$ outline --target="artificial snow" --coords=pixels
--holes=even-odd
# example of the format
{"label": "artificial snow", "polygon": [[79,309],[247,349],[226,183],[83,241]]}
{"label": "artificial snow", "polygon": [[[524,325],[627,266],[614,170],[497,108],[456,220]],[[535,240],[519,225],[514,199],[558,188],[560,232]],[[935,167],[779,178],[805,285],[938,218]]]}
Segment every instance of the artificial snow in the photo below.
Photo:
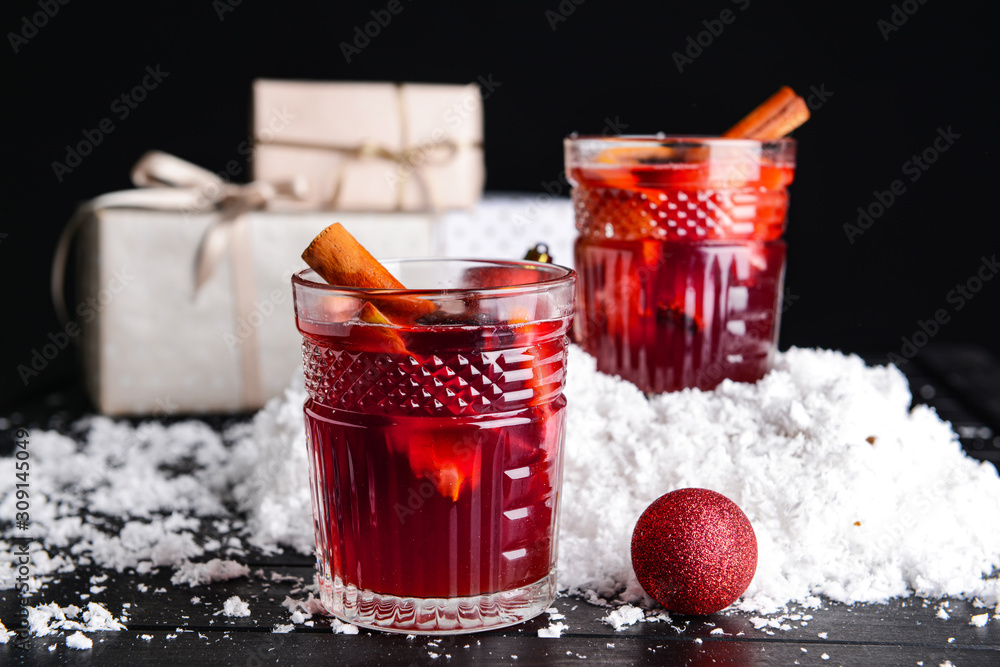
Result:
{"label": "artificial snow", "polygon": [[85,650],[93,648],[93,641],[81,632],[77,630],[74,634],[67,636],[65,642],[67,647],[79,650]]}
{"label": "artificial snow", "polygon": [[187,584],[191,587],[209,584],[216,581],[224,581],[239,577],[249,576],[249,568],[235,561],[216,558],[204,563],[183,563],[172,576],[171,583],[177,586]]}
{"label": "artificial snow", "polygon": [[0,621],[0,644],[7,644],[10,638],[16,634],[15,632],[7,630],[2,621]]}
{"label": "artificial snow", "polygon": [[222,614],[228,617],[249,617],[251,613],[249,605],[238,596],[232,596],[224,602]]}
{"label": "artificial snow", "polygon": [[331,631],[337,634],[355,635],[359,633],[359,627],[355,625],[343,622],[335,618],[331,618]]}
{"label": "artificial snow", "polygon": [[[125,625],[114,617],[105,607],[98,603],[90,602],[85,611],[74,605],[70,605],[63,607],[55,603],[43,604],[27,608],[29,632],[36,636],[45,636],[61,630],[74,630],[86,632],[107,631],[121,631],[127,629]],[[79,616],[81,620],[75,620]]]}
{"label": "artificial snow", "polygon": [[574,348],[569,357],[567,394],[568,408],[559,559],[560,586],[590,598],[650,605],[636,580],[630,564],[630,538],[637,518],[651,502],[666,492],[683,487],[706,487],[729,497],[746,513],[755,530],[759,551],[757,573],[738,608],[748,612],[773,613],[792,603],[814,607],[819,595],[842,603],[877,602],[912,594],[930,597],[951,596],[996,603],[1000,580],[988,576],[1000,563],[1000,479],[994,466],[965,457],[950,427],[925,405],[911,409],[905,377],[893,367],[866,367],[860,358],[829,351],[793,349],[778,356],[774,370],[756,384],[725,382],[713,391],[686,390],[646,399],[633,384],[595,372],[595,360]]}
{"label": "artificial snow", "polygon": [[565,619],[565,615],[558,611],[557,607],[548,607],[545,611],[551,621],[561,620]]}
{"label": "artificial snow", "polygon": [[314,597],[313,593],[310,592],[305,600],[300,600],[287,596],[281,604],[294,614],[297,612],[304,614],[304,618],[308,618],[315,614],[321,614],[325,613],[325,608],[320,600]]}
{"label": "artificial snow", "polygon": [[625,605],[611,612],[601,620],[610,625],[617,631],[641,621],[645,619],[645,613],[641,608],[630,605]]}
{"label": "artificial snow", "polygon": [[563,632],[568,629],[568,625],[560,621],[557,621],[544,628],[538,628],[537,633],[538,637],[547,638],[557,638],[561,637]]}
{"label": "artificial snow", "polygon": [[114,616],[103,606],[97,603],[91,602],[83,613],[82,617],[88,632],[101,631],[118,631],[127,630],[126,626],[114,618]]}
{"label": "artificial snow", "polygon": [[[569,356],[559,567],[559,588],[612,608],[605,620],[616,627],[664,617],[637,584],[630,563],[630,537],[637,518],[654,499],[676,488],[701,487],[718,491],[740,506],[754,526],[759,548],[757,573],[736,609],[770,616],[791,606],[818,607],[826,599],[845,603],[878,602],[914,594],[931,598],[960,597],[991,608],[1000,601],[1000,579],[989,576],[1000,564],[1000,479],[994,466],[965,457],[951,428],[924,405],[913,408],[904,377],[893,367],[866,367],[860,358],[830,351],[793,349],[777,356],[774,370],[756,384],[725,382],[713,391],[689,390],[647,398],[631,384],[596,372],[594,360],[574,347]],[[174,586],[194,586],[248,574],[235,558],[247,555],[245,542],[268,553],[288,546],[306,554],[313,550],[313,532],[302,408],[305,396],[300,374],[284,395],[273,400],[250,421],[219,434],[203,422],[129,424],[97,416],[80,421],[82,440],[42,430],[31,433],[32,469],[45,472],[32,477],[32,593],[48,577],[86,566],[142,576],[158,568],[172,568]],[[32,631],[79,630],[91,621],[57,616],[51,604],[28,611]],[[324,609],[311,594],[306,601],[286,600],[294,624]],[[0,514],[12,517],[16,501],[13,475],[0,478]],[[14,588],[15,573],[10,558],[0,559],[0,589]]]}
{"label": "artificial snow", "polygon": [[308,459],[302,406],[306,399],[303,376],[298,374],[282,398],[273,400],[257,414],[251,424],[233,429],[229,435],[235,440],[226,476],[233,484],[231,493],[239,509],[247,514],[247,528],[250,543],[267,552],[277,550],[281,544],[289,546],[304,554],[310,554],[315,546],[308,478]]}

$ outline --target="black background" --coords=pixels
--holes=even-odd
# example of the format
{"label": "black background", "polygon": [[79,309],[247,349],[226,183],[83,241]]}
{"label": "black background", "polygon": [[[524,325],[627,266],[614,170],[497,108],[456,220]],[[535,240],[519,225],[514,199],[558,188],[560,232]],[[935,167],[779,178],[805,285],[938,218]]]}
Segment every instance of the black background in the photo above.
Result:
{"label": "black background", "polygon": [[[17,371],[58,327],[48,296],[48,272],[57,236],[78,201],[129,186],[129,167],[149,148],[163,149],[217,172],[238,155],[236,147],[247,138],[251,82],[255,77],[467,83],[482,78],[496,86],[485,102],[488,190],[538,191],[562,172],[562,137],[573,131],[599,134],[610,122],[626,133],[718,134],[784,83],[814,98],[813,118],[794,134],[801,144],[789,226],[788,294],[780,344],[896,352],[940,308],[950,316],[933,341],[975,342],[1000,353],[993,322],[1000,293],[1000,279],[989,282],[959,311],[946,295],[1000,250],[994,201],[997,103],[994,38],[988,5],[940,0],[844,4],[717,0],[694,3],[632,3],[595,0],[486,3],[401,0],[403,9],[348,63],[340,47],[389,3],[188,2],[130,3],[40,0],[59,11],[34,32],[23,23],[42,11],[38,1],[3,3],[4,177],[0,238],[4,299],[0,353],[0,400],[4,403],[76,378],[74,352],[64,352],[25,387]],[[108,116],[116,129],[59,183],[51,165]],[[907,190],[851,244],[843,228],[898,178]],[[170,74],[122,121],[110,108],[114,100],[141,82],[148,65]],[[960,136],[915,183],[903,169],[904,162],[932,145],[941,127]],[[736,16],[708,45],[679,71],[672,54],[686,50],[726,8]],[[14,53],[11,33],[29,36]]]}

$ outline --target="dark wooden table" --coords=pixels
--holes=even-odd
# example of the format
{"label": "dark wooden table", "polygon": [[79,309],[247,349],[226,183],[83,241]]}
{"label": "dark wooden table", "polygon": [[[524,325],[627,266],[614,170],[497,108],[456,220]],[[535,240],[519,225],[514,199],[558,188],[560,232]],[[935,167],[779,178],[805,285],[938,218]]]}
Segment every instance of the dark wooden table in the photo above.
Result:
{"label": "dark wooden table", "polygon": [[[938,665],[949,661],[956,666],[1000,665],[1000,620],[992,618],[993,609],[976,609],[967,601],[949,600],[949,621],[936,618],[940,601],[926,602],[916,598],[852,607],[829,603],[824,608],[798,612],[813,616],[788,622],[790,629],[754,629],[750,615],[732,612],[705,617],[675,617],[672,623],[639,623],[617,632],[600,620],[609,611],[572,597],[560,598],[555,605],[569,627],[561,638],[539,638],[537,631],[550,624],[547,614],[512,629],[434,639],[361,631],[356,635],[332,634],[327,618],[313,617],[314,626],[296,625],[291,633],[276,635],[274,626],[290,623],[288,610],[280,605],[287,595],[304,599],[296,590],[313,578],[312,560],[290,552],[279,556],[252,554],[242,559],[254,572],[248,577],[189,589],[169,583],[172,572],[166,567],[155,574],[138,576],[82,569],[49,582],[30,602],[85,606],[86,601],[102,602],[117,618],[129,603],[126,632],[99,632],[88,635],[95,642],[91,650],[72,650],[65,645],[65,634],[31,638],[25,646],[14,639],[0,648],[0,664],[219,664],[220,665],[307,664],[441,665],[447,664]],[[933,405],[942,417],[952,422],[970,456],[1000,464],[1000,363],[981,349],[939,346],[925,349],[919,357],[905,365],[915,400]],[[78,392],[62,392],[17,407],[3,416],[13,425],[64,429],[87,408]],[[14,590],[1,591],[0,612],[8,628],[17,628],[20,599]],[[250,604],[251,617],[231,618],[219,614],[225,600],[234,594]],[[108,588],[82,601],[93,576],[110,575],[101,585]],[[984,628],[969,625],[970,616],[989,611],[991,618]],[[215,417],[217,426],[238,417]],[[878,355],[865,355],[871,362],[883,361]],[[8,456],[12,447],[9,441],[2,444]]]}

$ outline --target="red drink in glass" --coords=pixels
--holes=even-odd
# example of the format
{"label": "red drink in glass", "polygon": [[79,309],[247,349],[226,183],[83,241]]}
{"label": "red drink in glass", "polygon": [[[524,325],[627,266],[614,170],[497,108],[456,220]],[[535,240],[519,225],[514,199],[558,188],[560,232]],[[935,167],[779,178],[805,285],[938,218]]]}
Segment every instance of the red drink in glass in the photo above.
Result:
{"label": "red drink in glass", "polygon": [[[305,406],[322,600],[336,616],[364,626],[413,633],[469,632],[517,623],[544,611],[555,595],[556,532],[565,400],[562,395],[567,331],[572,308],[572,273],[557,266],[426,259],[387,265],[407,285],[449,283],[451,289],[419,292],[420,298],[437,303],[440,310],[412,321],[386,325],[360,320],[354,312],[364,296],[316,283],[308,271],[295,277],[297,322],[302,335],[308,400]],[[385,309],[394,297],[383,292],[371,302]],[[448,278],[429,283],[420,280],[436,273]]]}
{"label": "red drink in glass", "polygon": [[768,371],[777,341],[785,255],[783,233],[788,203],[787,188],[794,175],[794,143],[791,139],[768,142],[723,139],[605,138],[579,137],[566,140],[567,170],[572,184],[578,231],[574,262],[579,275],[575,333],[584,349],[596,357],[599,370],[624,377],[649,393],[691,388],[711,389],[724,379],[755,382]]}

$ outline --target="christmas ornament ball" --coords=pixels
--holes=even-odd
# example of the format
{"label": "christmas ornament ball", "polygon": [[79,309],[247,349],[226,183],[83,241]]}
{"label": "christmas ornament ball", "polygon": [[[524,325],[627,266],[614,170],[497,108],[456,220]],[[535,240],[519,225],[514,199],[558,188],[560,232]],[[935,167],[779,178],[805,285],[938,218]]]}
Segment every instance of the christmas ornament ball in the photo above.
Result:
{"label": "christmas ornament ball", "polygon": [[638,580],[644,590],[668,611],[690,615],[710,614],[726,608],[742,595],[753,579],[757,563],[757,544],[755,534],[747,517],[737,505],[723,495],[707,489],[685,488],[665,494],[652,503],[639,518],[632,536],[631,547],[632,564]]}

